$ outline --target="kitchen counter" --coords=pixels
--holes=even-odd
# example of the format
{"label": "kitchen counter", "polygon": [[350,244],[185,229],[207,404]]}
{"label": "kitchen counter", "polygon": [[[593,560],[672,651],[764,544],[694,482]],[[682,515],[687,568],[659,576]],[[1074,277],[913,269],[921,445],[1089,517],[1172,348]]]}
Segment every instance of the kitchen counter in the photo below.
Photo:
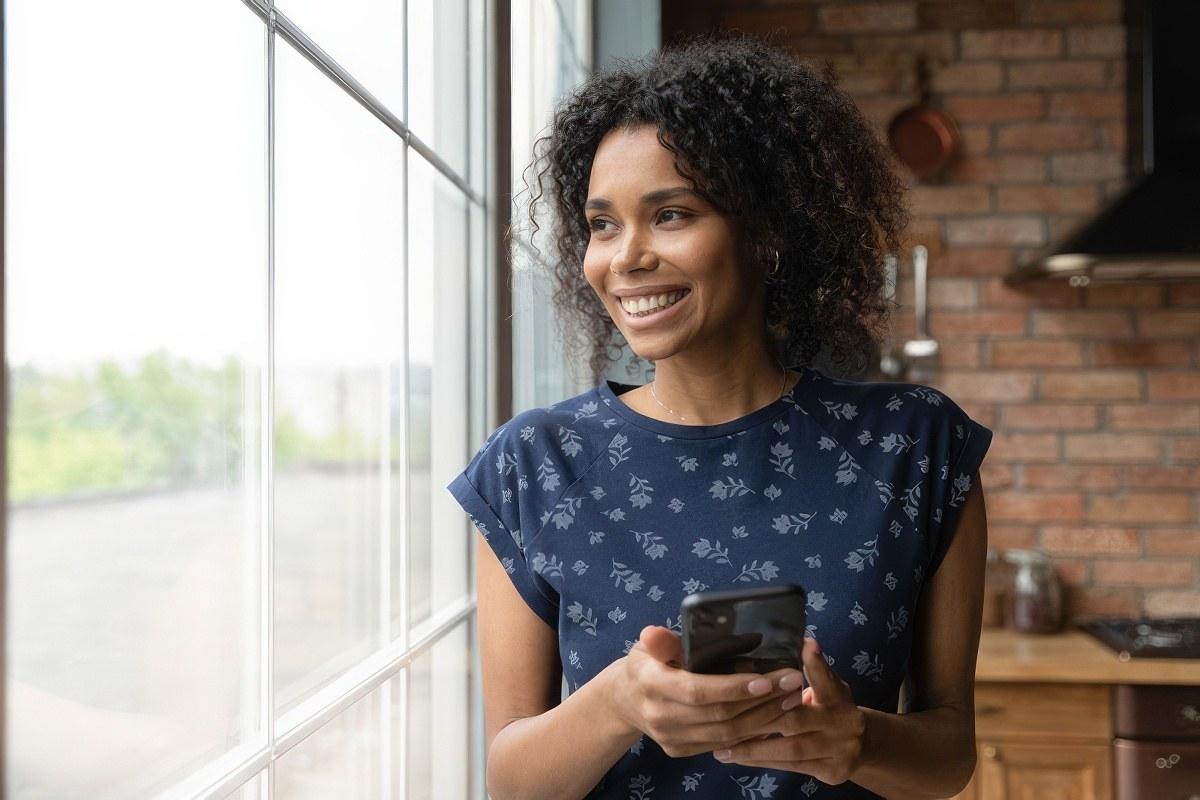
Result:
{"label": "kitchen counter", "polygon": [[1002,628],[984,627],[981,634],[976,673],[976,682],[1049,682],[1103,684],[1200,684],[1200,659],[1133,658],[1125,662],[1119,660],[1116,652],[1080,630],[1068,629],[1056,634],[1025,634]]}

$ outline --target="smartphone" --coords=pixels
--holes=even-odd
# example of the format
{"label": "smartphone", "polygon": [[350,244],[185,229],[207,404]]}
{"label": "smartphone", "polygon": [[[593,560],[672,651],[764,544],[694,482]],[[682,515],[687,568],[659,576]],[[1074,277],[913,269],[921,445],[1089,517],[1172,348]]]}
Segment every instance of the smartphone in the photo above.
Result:
{"label": "smartphone", "polygon": [[685,668],[692,672],[714,674],[745,672],[764,673],[787,667],[800,669],[800,653],[806,628],[806,592],[796,584],[781,584],[777,586],[693,593],[684,598],[680,607]]}

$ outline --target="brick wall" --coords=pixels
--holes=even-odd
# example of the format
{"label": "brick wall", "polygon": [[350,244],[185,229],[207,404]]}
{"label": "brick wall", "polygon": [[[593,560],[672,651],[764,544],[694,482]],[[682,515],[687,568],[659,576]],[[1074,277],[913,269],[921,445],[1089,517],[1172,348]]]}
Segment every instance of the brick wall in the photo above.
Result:
{"label": "brick wall", "polygon": [[[907,174],[913,213],[910,242],[930,249],[930,327],[942,343],[941,372],[934,382],[996,433],[984,475],[992,543],[998,547],[1042,546],[1053,555],[1067,587],[1068,613],[1073,619],[1093,614],[1196,614],[1200,602],[1200,284],[1125,284],[1072,288],[1060,282],[1007,287],[1000,277],[1031,252],[1087,218],[1126,185],[1125,61],[1121,3],[1109,0],[939,0],[927,2],[824,2],[777,0],[706,2],[663,0],[664,41],[714,25],[767,34],[818,66],[830,61],[839,80],[883,136],[890,117],[915,99],[914,55],[929,57],[934,99],[958,119],[964,139],[963,157],[937,185],[919,185]],[[912,332],[911,312],[896,317],[897,336]],[[911,305],[911,280],[902,277],[899,299]]]}

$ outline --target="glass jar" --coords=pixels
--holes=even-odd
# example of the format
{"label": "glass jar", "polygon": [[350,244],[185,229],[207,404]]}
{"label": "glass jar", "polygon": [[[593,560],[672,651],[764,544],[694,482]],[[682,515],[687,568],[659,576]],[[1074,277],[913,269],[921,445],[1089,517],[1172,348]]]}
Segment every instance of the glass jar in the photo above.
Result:
{"label": "glass jar", "polygon": [[1007,562],[1002,558],[1003,552],[990,546],[987,551],[982,618],[982,627],[1001,627],[1004,623],[1004,610],[1003,605],[1007,591],[1008,584],[1011,579]]}
{"label": "glass jar", "polygon": [[1005,625],[1019,632],[1032,633],[1053,633],[1061,630],[1063,619],[1062,585],[1047,553],[1036,549],[1025,550],[1013,549],[1005,552],[1004,558],[1011,568],[1011,578],[1008,584],[1005,602]]}

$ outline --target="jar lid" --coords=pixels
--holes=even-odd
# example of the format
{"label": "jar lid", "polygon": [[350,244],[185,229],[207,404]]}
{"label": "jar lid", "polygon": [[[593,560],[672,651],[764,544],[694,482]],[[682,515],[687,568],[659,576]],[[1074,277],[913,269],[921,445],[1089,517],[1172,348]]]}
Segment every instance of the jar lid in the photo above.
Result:
{"label": "jar lid", "polygon": [[1049,563],[1051,562],[1049,555],[1043,550],[1035,548],[1033,549],[1009,549],[1004,552],[1004,558],[1007,562],[1020,564]]}

